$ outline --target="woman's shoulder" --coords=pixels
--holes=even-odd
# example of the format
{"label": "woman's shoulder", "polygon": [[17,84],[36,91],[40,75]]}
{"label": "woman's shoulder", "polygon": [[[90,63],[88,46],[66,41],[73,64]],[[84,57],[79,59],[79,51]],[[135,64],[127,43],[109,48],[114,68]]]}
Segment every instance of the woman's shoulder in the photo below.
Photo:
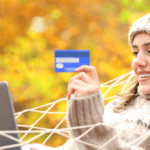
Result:
{"label": "woman's shoulder", "polygon": [[106,105],[105,106],[104,117],[103,115],[104,122],[110,125],[114,125],[116,121],[116,119],[117,121],[120,116],[120,113],[116,113],[114,112],[114,108],[122,102],[123,101],[119,98],[117,98],[113,100]]}

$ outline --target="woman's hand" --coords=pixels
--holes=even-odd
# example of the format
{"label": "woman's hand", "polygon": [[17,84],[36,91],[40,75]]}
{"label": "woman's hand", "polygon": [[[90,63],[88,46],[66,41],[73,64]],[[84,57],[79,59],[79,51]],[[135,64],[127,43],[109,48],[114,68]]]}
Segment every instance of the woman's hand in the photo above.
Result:
{"label": "woman's hand", "polygon": [[[99,86],[98,76],[96,70],[97,69],[93,66],[91,66],[83,65],[76,69],[77,72],[81,72],[80,73],[76,75],[71,78],[68,84],[67,97],[69,101],[71,94],[74,94],[75,91],[77,95],[77,97],[89,96],[87,95],[93,94],[99,92],[100,84]],[[88,71],[90,75],[90,76],[87,75]]]}

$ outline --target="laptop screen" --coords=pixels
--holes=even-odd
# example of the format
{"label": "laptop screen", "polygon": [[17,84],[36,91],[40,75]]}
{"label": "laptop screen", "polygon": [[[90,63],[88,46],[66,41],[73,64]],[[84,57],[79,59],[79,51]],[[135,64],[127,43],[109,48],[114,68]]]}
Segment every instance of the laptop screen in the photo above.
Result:
{"label": "laptop screen", "polygon": [[[15,118],[13,104],[11,98],[10,92],[9,90],[8,83],[5,81],[1,82],[0,83],[0,131],[5,131],[16,130],[17,132],[17,124]],[[6,150],[21,150],[21,148],[20,146],[14,147],[14,144],[19,144],[19,142],[18,142],[13,139],[11,139],[1,134],[0,135],[0,150],[2,149],[3,150],[5,146],[11,146],[11,148],[6,148]],[[7,135],[11,136],[17,140],[17,139],[20,140],[19,138],[19,134],[17,133],[7,133]]]}

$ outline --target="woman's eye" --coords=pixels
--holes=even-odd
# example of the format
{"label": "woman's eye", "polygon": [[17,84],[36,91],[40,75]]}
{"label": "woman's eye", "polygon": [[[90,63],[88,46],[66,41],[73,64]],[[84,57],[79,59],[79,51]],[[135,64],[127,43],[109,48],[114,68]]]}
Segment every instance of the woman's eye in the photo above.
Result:
{"label": "woman's eye", "polygon": [[137,56],[138,52],[136,51],[135,51],[131,53],[135,56]]}
{"label": "woman's eye", "polygon": [[147,51],[150,55],[150,50],[148,50]]}

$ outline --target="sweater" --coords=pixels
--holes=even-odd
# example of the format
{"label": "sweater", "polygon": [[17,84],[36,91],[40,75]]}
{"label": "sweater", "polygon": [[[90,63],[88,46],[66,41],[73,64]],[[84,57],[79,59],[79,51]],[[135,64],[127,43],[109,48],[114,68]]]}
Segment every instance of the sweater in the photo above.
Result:
{"label": "sweater", "polygon": [[[71,139],[67,141],[64,145],[60,146],[61,147],[53,148],[49,147],[38,144],[29,144],[22,147],[22,150],[129,150],[133,149],[138,150],[150,150],[150,145],[148,133],[150,130],[150,119],[149,115],[150,111],[150,101],[148,96],[143,94],[139,92],[139,96],[133,100],[129,104],[127,109],[123,110],[119,113],[113,112],[113,108],[120,103],[121,103],[121,99],[116,99],[112,101],[104,107],[102,96],[100,92],[79,98],[73,95],[68,101],[67,110],[67,124],[68,128],[74,127],[87,126],[86,128],[80,128],[72,130],[69,130],[70,135]],[[77,140],[73,140],[74,138],[78,138]]]}

